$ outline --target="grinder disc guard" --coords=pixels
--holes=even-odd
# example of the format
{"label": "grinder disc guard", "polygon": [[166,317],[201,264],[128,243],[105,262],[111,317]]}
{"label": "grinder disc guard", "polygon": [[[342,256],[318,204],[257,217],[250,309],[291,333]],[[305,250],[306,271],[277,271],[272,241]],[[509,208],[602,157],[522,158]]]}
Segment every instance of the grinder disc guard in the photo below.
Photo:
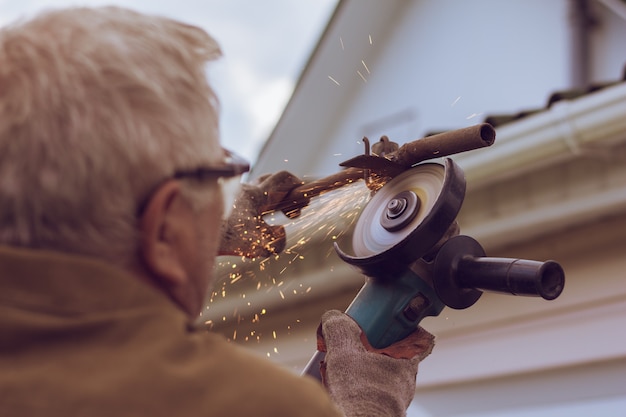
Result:
{"label": "grinder disc guard", "polygon": [[465,179],[462,169],[450,159],[446,159],[444,164],[434,163],[426,163],[418,165],[406,171],[389,181],[374,195],[361,214],[355,226],[352,242],[354,255],[346,254],[335,242],[335,248],[341,259],[361,269],[364,274],[377,277],[382,277],[396,273],[423,256],[440,241],[454,221],[461,207],[465,192]]}

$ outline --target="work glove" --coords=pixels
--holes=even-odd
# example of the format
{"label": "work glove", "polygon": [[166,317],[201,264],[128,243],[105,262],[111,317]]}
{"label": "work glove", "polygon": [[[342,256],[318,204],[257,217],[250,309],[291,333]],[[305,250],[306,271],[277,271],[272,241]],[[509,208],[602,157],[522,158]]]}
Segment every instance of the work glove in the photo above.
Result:
{"label": "work glove", "polygon": [[[249,258],[265,258],[283,251],[286,244],[286,234],[284,228],[279,225],[268,225],[263,219],[263,215],[274,210],[285,198],[291,190],[302,184],[301,180],[287,171],[283,171],[262,177],[254,184],[242,184],[240,192],[235,200],[231,214],[222,224],[222,236],[219,255],[228,255],[243,256]],[[302,206],[306,205],[309,201],[303,201]]]}
{"label": "work glove", "polygon": [[418,364],[431,353],[434,345],[434,336],[421,328],[402,340],[384,349],[373,348],[357,323],[347,315],[332,309],[323,315],[318,337],[318,350],[327,352],[320,369],[323,382],[335,402],[347,417],[363,417],[367,416],[386,417],[405,416],[407,408],[414,397]]}

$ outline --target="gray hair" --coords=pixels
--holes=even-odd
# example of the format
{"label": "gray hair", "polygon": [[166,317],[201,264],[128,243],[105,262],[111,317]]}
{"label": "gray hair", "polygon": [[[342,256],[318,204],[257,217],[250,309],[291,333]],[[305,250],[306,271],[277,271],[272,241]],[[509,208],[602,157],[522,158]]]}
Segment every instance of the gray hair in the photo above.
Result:
{"label": "gray hair", "polygon": [[137,209],[158,183],[180,169],[192,168],[216,159],[218,139],[218,101],[206,80],[205,63],[221,55],[217,43],[203,30],[162,17],[148,16],[120,8],[107,7],[98,9],[78,8],[47,12],[32,20],[7,26],[0,31],[0,244],[55,250],[95,256],[124,265],[131,264],[137,249]]}

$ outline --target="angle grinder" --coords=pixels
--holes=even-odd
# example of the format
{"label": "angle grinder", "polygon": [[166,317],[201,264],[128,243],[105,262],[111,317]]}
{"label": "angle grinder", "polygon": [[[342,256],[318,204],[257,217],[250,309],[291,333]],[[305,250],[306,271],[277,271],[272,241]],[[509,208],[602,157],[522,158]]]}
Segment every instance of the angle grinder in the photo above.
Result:
{"label": "angle grinder", "polygon": [[[465,309],[476,303],[484,291],[539,297],[549,300],[557,298],[564,288],[564,271],[555,261],[540,262],[528,260],[486,257],[485,252],[479,243],[471,237],[460,235],[456,218],[464,200],[466,184],[463,170],[451,159],[447,158],[442,162],[424,162],[405,170],[391,179],[376,192],[362,212],[355,226],[350,253],[335,242],[335,250],[341,259],[359,269],[368,279],[345,312],[361,326],[372,347],[384,348],[410,335],[425,317],[439,315],[444,308]],[[317,351],[303,372],[320,379],[319,366],[325,354]]]}

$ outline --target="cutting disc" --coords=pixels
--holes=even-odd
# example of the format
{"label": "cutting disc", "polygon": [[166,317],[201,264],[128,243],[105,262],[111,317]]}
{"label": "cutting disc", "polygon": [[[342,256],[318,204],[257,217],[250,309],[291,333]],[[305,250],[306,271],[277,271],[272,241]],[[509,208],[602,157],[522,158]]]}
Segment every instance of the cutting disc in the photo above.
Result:
{"label": "cutting disc", "polygon": [[[432,209],[443,188],[445,171],[443,165],[435,164],[424,164],[408,171],[396,177],[377,192],[362,212],[356,224],[353,236],[353,251],[357,257],[371,256],[384,251],[398,244],[412,232],[425,218]],[[389,205],[396,201],[396,197],[406,191],[414,193],[420,203],[412,220],[397,231],[391,231],[385,228],[381,219],[385,218]]]}
{"label": "cutting disc", "polygon": [[[355,226],[352,242],[353,255],[346,254],[336,243],[335,248],[338,254],[343,260],[360,268],[366,275],[375,276],[395,271],[411,263],[425,255],[443,236],[454,221],[462,204],[465,191],[465,182],[463,170],[450,159],[446,159],[444,164],[434,163],[426,163],[415,166],[394,178],[377,191],[361,214]],[[413,204],[407,196],[417,196],[417,204]]]}

